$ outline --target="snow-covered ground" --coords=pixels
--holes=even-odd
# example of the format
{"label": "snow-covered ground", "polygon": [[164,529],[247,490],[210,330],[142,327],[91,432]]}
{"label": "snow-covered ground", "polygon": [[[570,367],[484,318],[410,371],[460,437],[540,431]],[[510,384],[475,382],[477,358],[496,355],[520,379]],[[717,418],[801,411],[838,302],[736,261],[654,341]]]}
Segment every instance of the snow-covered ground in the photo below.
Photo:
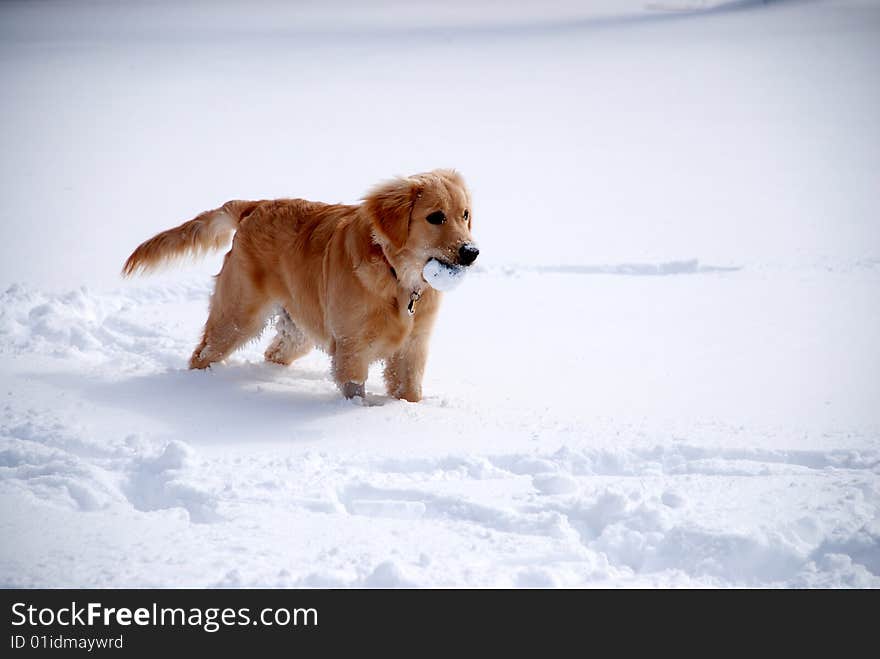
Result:
{"label": "snow-covered ground", "polygon": [[[859,0],[796,2],[460,2],[182,3],[161,1],[137,3],[5,3],[0,6],[0,409],[0,586],[880,586],[880,76],[880,2]],[[270,333],[209,373],[184,369],[203,322],[211,281],[223,255],[151,278],[121,281],[120,264],[138,241],[228,199],[291,196],[351,202],[382,177],[454,165],[471,183],[481,267],[446,298],[435,333],[422,404],[389,400],[373,372],[366,406],[342,400],[329,378],[327,356],[315,352],[287,369],[261,362]]]}

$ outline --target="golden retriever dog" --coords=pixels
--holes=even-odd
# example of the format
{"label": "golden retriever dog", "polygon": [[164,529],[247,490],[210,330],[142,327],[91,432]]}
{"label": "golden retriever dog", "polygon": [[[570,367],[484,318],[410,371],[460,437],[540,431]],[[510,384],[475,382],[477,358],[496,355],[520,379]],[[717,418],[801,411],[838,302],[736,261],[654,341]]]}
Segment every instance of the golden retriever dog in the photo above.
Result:
{"label": "golden retriever dog", "polygon": [[151,270],[175,258],[221,248],[235,231],[234,240],[216,280],[203,337],[190,358],[190,368],[203,369],[223,359],[262,331],[269,316],[280,307],[277,334],[265,352],[266,360],[287,366],[317,345],[331,356],[333,377],[345,397],[363,396],[370,363],[385,360],[384,377],[389,395],[410,401],[420,401],[429,339],[442,294],[427,284],[422,272],[431,259],[455,273],[472,264],[480,253],[471,236],[471,199],[462,177],[453,170],[440,169],[386,182],[372,189],[358,205],[329,204],[297,199],[228,202],[176,227],[160,233],[138,246],[124,264],[123,276]]}

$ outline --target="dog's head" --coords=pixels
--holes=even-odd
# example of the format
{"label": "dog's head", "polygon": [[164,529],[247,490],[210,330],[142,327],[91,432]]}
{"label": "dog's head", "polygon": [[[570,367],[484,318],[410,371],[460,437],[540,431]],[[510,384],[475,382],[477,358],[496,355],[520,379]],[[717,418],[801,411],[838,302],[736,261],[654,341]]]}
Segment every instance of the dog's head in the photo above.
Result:
{"label": "dog's head", "polygon": [[373,189],[364,199],[364,206],[372,221],[375,234],[394,258],[396,268],[419,273],[431,258],[453,266],[471,266],[480,253],[471,235],[472,213],[469,193],[461,176],[453,170],[439,169],[433,171],[387,182]]}

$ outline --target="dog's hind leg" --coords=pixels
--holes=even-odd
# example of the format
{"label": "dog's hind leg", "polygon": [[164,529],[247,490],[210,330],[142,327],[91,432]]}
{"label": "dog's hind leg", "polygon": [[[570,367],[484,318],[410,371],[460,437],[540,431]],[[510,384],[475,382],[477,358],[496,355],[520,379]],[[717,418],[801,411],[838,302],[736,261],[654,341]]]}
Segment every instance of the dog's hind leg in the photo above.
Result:
{"label": "dog's hind leg", "polygon": [[189,365],[191,369],[202,369],[224,359],[235,350],[261,332],[265,324],[272,303],[267,296],[258,289],[246,274],[241,264],[237,264],[235,257],[231,251],[226,257],[223,267],[217,278],[215,289],[211,299],[209,316],[204,329],[203,338],[192,354]]}
{"label": "dog's hind leg", "polygon": [[303,331],[294,323],[286,309],[282,309],[276,323],[277,334],[266,350],[264,356],[267,361],[287,366],[298,358],[308,353],[313,347],[313,343]]}

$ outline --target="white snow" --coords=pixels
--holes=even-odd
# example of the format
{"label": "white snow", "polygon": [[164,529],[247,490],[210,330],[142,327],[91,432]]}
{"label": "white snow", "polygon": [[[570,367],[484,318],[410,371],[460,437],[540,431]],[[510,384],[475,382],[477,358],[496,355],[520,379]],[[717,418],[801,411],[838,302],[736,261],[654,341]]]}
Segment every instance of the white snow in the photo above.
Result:
{"label": "white snow", "polygon": [[446,292],[451,291],[458,287],[465,278],[468,268],[443,263],[436,259],[430,259],[425,265],[423,269],[423,278],[431,287],[437,290]]}
{"label": "white snow", "polygon": [[[0,533],[0,586],[84,586],[476,587],[685,586],[879,587],[880,583],[880,158],[876,64],[880,59],[880,3],[870,0],[799,2],[514,2],[425,2],[219,3],[159,2],[4,3],[0,8],[0,144]],[[371,371],[365,406],[341,399],[319,351],[284,369],[261,361],[271,330],[211,372],[186,371],[222,254],[148,279],[119,280],[121,263],[137,242],[229,199],[292,196],[351,203],[378,180],[437,167],[456,167],[471,184],[480,257],[462,285],[446,296],[436,325],[421,404],[386,398],[378,367]]]}

